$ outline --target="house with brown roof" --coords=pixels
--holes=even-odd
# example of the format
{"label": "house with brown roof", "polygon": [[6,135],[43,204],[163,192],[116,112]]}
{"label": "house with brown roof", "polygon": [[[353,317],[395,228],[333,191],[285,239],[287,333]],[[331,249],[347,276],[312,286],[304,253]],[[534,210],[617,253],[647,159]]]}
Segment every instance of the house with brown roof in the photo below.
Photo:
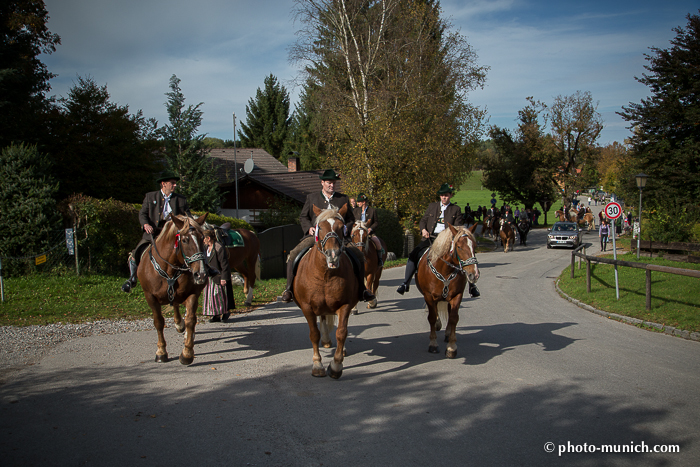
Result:
{"label": "house with brown roof", "polygon": [[[255,227],[260,225],[259,218],[260,214],[269,209],[270,203],[279,198],[303,206],[308,194],[321,188],[319,177],[322,171],[300,171],[299,158],[289,158],[287,167],[263,149],[239,148],[227,148],[225,149],[211,149],[208,154],[214,159],[217,169],[218,184],[221,190],[226,192],[222,206],[222,215],[243,219]],[[342,190],[342,185],[337,185],[338,192]]]}

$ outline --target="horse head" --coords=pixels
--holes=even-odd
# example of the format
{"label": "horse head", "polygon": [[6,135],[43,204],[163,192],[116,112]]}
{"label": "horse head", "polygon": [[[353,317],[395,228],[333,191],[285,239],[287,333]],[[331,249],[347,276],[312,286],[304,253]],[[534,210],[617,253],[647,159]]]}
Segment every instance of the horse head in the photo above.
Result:
{"label": "horse head", "polygon": [[207,274],[204,263],[205,255],[202,247],[203,241],[203,233],[202,226],[205,222],[208,212],[196,219],[184,216],[172,216],[172,221],[177,230],[174,241],[174,248],[178,253],[178,257],[184,264],[187,269],[192,272],[195,283],[199,285],[204,284],[207,279]]}
{"label": "horse head", "polygon": [[366,221],[356,221],[353,227],[351,235],[351,239],[354,244],[364,253],[367,247],[369,238],[369,234],[367,226],[371,224],[371,218]]}
{"label": "horse head", "polygon": [[332,206],[330,208],[322,210],[314,205],[313,210],[316,217],[316,223],[315,234],[316,246],[325,257],[326,262],[328,269],[335,269],[339,267],[341,256],[344,250],[343,238],[344,236],[344,216],[347,210],[347,204],[339,209]]}
{"label": "horse head", "polygon": [[476,283],[480,275],[478,267],[478,262],[476,258],[476,249],[477,243],[475,238],[471,232],[465,228],[457,228],[448,223],[448,227],[453,235],[452,239],[451,252],[456,259],[461,269],[465,274],[469,283]]}

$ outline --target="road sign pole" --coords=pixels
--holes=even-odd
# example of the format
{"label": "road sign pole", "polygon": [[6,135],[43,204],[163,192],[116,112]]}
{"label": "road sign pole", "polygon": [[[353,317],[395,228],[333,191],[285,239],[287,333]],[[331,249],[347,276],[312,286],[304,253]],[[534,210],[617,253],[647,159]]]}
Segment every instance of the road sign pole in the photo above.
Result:
{"label": "road sign pole", "polygon": [[[616,243],[615,239],[617,234],[616,229],[617,219],[613,219],[613,230],[612,234],[613,242],[613,246],[614,260],[617,260]],[[616,263],[614,266],[615,276],[616,299],[619,301],[620,296],[619,289],[618,267]]]}

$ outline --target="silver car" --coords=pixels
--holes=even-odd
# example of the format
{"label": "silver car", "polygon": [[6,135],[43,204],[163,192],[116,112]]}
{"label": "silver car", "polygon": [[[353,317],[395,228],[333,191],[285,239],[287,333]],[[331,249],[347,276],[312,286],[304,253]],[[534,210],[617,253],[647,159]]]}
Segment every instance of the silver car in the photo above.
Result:
{"label": "silver car", "polygon": [[575,248],[581,244],[582,238],[582,231],[575,222],[557,222],[548,230],[547,241],[547,248],[551,248],[555,246],[568,246]]}

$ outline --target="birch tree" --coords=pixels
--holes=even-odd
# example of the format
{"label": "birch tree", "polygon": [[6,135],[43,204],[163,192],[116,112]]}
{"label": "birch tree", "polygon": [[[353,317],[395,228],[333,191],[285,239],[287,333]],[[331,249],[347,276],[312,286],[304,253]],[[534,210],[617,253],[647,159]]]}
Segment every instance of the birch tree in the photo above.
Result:
{"label": "birch tree", "polygon": [[330,163],[341,171],[348,191],[369,193],[376,203],[402,211],[418,212],[431,200],[442,182],[459,184],[469,172],[472,152],[480,134],[483,112],[468,103],[467,93],[484,84],[486,68],[477,65],[475,52],[459,33],[449,31],[449,25],[441,19],[439,3],[431,0],[402,1],[394,0],[296,0],[295,5],[296,20],[302,25],[291,53],[292,59],[305,65],[300,79],[312,94],[321,115],[321,137],[326,141]]}

